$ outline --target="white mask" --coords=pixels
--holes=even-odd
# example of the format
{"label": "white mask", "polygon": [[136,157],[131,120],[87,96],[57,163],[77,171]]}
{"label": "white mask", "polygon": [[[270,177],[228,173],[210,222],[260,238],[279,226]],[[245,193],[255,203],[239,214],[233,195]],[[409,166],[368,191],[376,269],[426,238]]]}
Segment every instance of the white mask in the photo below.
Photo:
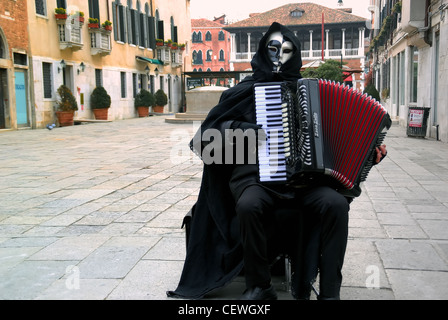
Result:
{"label": "white mask", "polygon": [[267,41],[267,47],[266,45],[268,55],[270,59],[274,65],[274,72],[278,72],[281,66],[292,57],[293,53],[294,46],[292,42],[287,40],[283,38],[282,32],[273,32],[269,37]]}

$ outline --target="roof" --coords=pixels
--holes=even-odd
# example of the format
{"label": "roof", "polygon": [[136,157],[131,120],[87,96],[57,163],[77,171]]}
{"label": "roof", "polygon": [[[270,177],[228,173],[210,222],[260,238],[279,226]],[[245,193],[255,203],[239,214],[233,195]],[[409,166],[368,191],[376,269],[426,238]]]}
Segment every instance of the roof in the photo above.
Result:
{"label": "roof", "polygon": [[[365,23],[366,19],[341,10],[329,8],[324,6],[312,3],[290,3],[269,11],[257,14],[252,14],[250,18],[236,22],[225,27],[225,29],[238,28],[263,27],[268,27],[274,22],[278,22],[286,26],[295,25],[299,25],[322,24],[322,13],[324,13],[324,20],[325,24],[348,23]],[[302,11],[302,16],[292,16],[290,13],[294,11]]]}
{"label": "roof", "polygon": [[192,29],[205,28],[209,28],[207,29],[214,28],[219,28],[221,29],[225,26],[217,22],[212,21],[207,19],[202,18],[200,19],[191,19],[191,27]]}

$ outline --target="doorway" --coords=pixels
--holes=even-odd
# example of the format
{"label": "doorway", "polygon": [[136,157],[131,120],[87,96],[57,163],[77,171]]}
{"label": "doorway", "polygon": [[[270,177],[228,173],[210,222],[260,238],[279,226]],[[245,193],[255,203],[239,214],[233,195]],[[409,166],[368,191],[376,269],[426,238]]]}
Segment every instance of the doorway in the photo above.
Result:
{"label": "doorway", "polygon": [[29,127],[29,116],[27,100],[27,94],[26,79],[25,75],[26,75],[25,71],[21,70],[17,70],[15,73],[15,89],[16,107],[17,127]]}
{"label": "doorway", "polygon": [[8,94],[7,79],[7,70],[5,69],[0,69],[0,129],[5,129],[6,127],[7,111],[8,101],[8,97],[7,92]]}

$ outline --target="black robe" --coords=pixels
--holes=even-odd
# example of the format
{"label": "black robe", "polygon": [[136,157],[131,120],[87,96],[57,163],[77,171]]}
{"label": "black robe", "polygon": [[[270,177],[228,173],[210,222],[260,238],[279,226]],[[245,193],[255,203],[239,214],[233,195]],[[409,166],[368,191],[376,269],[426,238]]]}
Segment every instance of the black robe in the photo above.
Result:
{"label": "black robe", "polygon": [[[199,299],[211,291],[224,286],[232,281],[241,271],[243,267],[242,249],[239,238],[239,228],[235,210],[235,203],[229,183],[234,166],[230,164],[204,164],[200,192],[196,203],[190,213],[188,241],[185,263],[177,289],[167,292],[168,297]],[[254,74],[246,78],[237,85],[223,92],[219,102],[208,114],[189,146],[200,156],[203,149],[202,133],[208,129],[214,129],[223,130],[226,124],[236,120],[255,123],[255,108],[253,96],[253,85],[259,82],[282,81],[293,82],[301,77],[300,70],[302,63],[299,39],[289,29],[277,23],[273,23],[260,41],[258,50],[251,62]],[[283,35],[293,42],[295,49],[293,56],[281,68],[279,73],[272,73],[273,65],[266,53],[266,43],[270,34],[276,31],[281,31]],[[246,185],[258,182],[248,179]]]}

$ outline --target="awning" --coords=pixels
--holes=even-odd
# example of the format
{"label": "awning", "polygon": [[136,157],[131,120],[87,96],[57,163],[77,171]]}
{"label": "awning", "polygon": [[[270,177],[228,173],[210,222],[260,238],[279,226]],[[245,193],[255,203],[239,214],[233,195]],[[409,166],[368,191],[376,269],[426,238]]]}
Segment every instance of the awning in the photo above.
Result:
{"label": "awning", "polygon": [[140,56],[136,56],[136,59],[140,61],[148,62],[152,64],[164,65],[162,64],[164,63],[160,60],[156,59],[152,59]]}

